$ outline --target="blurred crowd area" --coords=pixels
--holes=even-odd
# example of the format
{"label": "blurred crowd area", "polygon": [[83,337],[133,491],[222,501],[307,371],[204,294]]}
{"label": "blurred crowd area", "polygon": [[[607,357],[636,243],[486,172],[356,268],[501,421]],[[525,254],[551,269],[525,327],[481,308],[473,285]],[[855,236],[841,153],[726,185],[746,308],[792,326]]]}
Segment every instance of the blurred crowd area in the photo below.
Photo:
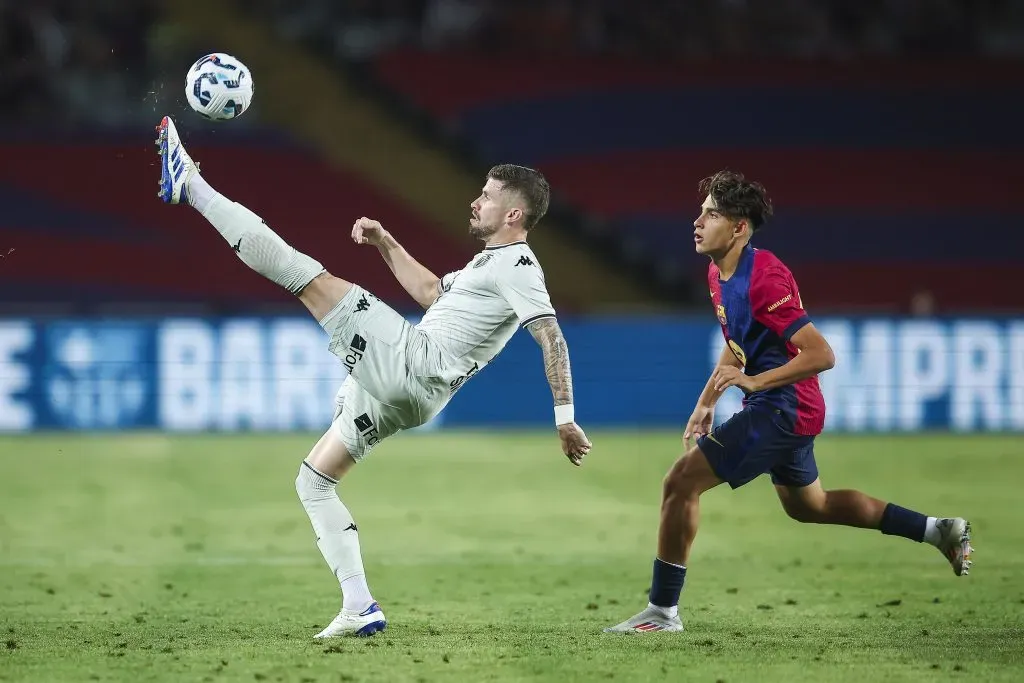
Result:
{"label": "blurred crowd area", "polygon": [[[494,53],[567,54],[656,57],[661,59],[756,58],[847,59],[862,56],[1024,56],[1024,2],[1013,0],[691,0],[411,0],[235,0],[240,11],[271,17],[284,36],[323,48],[344,59],[363,60],[400,47]],[[174,27],[162,19],[160,0],[0,0],[0,122],[60,124],[78,122],[113,126],[150,118],[166,87],[177,87],[183,61],[188,61]]]}
{"label": "blurred crowd area", "polygon": [[147,115],[152,118],[152,96],[168,54],[165,48],[168,25],[161,21],[160,0],[0,0],[0,123],[44,124],[49,127],[80,122],[116,125],[135,121]]}
{"label": "blurred crowd area", "polygon": [[366,59],[396,47],[512,53],[520,51],[544,55],[580,54],[685,59],[772,57],[806,59],[849,59],[864,56],[1024,56],[1024,3],[1019,0],[643,0],[357,0],[246,0],[243,6],[260,7],[274,15],[281,30],[291,38],[313,41],[347,59]]}

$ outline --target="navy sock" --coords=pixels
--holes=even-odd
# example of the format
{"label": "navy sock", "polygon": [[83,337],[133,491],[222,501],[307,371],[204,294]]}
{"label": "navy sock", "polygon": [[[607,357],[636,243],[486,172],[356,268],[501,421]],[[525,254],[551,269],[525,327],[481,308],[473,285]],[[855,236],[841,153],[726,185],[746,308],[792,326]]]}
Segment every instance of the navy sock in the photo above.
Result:
{"label": "navy sock", "polygon": [[681,591],[685,580],[686,568],[668,563],[656,558],[654,564],[652,583],[648,600],[653,604],[660,607],[673,607],[678,605]]}
{"label": "navy sock", "polygon": [[901,536],[917,542],[923,542],[927,523],[927,517],[920,513],[899,506],[889,502],[884,509],[880,525],[880,529],[883,534]]}

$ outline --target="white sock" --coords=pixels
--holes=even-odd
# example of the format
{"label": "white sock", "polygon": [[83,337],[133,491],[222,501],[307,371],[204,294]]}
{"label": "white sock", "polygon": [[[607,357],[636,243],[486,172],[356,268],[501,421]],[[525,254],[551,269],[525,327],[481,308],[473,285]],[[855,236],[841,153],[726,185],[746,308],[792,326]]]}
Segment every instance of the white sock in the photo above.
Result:
{"label": "white sock", "polygon": [[649,602],[648,607],[658,610],[662,613],[669,618],[673,618],[678,616],[678,605],[674,606],[668,607],[659,606]]}
{"label": "white sock", "polygon": [[359,544],[357,528],[351,515],[336,493],[337,481],[318,471],[303,460],[296,481],[296,490],[316,533],[318,546],[327,563],[337,578],[343,591],[343,609],[363,611],[373,600],[366,581]]}
{"label": "white sock", "polygon": [[365,610],[373,601],[364,573],[347,578],[340,583],[343,594],[343,607],[350,610],[354,610],[360,612]]}
{"label": "white sock", "polygon": [[186,193],[187,199],[190,205],[201,213],[204,213],[210,202],[219,195],[198,172],[193,172],[186,181]]}
{"label": "white sock", "polygon": [[941,540],[941,535],[936,523],[938,518],[932,517],[927,517],[926,526],[923,541],[931,544],[937,546]]}
{"label": "white sock", "polygon": [[227,198],[214,190],[197,172],[188,181],[188,199],[218,231],[247,266],[296,295],[311,281],[325,270],[320,263],[290,246],[279,236],[257,215],[242,205]]}

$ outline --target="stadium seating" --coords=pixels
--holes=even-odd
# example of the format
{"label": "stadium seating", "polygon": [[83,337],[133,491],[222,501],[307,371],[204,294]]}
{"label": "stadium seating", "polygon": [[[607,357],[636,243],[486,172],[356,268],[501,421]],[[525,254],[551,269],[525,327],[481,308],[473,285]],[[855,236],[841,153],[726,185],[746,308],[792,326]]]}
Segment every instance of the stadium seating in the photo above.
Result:
{"label": "stadium seating", "polygon": [[[0,157],[18,162],[0,165],[0,255],[0,304],[58,303],[78,305],[171,301],[221,310],[238,310],[291,305],[289,294],[247,270],[196,212],[180,207],[167,207],[157,197],[159,171],[152,139],[138,133],[106,133],[87,140],[7,140],[0,143]],[[461,266],[472,254],[472,245],[452,243],[416,213],[363,180],[328,165],[277,133],[253,131],[242,136],[224,134],[190,139],[189,146],[214,185],[226,195],[250,206],[300,249],[314,255],[332,271],[359,282],[400,307],[416,308],[373,249],[355,247],[348,238],[353,220],[362,215],[375,216],[387,224],[402,226],[402,239],[411,252],[440,268]],[[79,169],[76,183],[65,182],[71,174],[53,172],[56,167]],[[325,197],[338,211],[324,210]],[[290,180],[284,188],[278,183],[282,177]]]}
{"label": "stadium seating", "polygon": [[[672,269],[699,283],[705,263],[693,254],[690,225],[698,208],[697,180],[725,166],[765,182],[777,206],[776,218],[756,243],[778,251],[795,269],[809,300],[821,308],[905,309],[914,293],[928,291],[942,310],[1010,307],[1020,303],[1017,293],[998,285],[999,271],[988,266],[993,259],[1010,267],[1024,246],[1024,207],[1017,199],[1023,176],[1015,159],[1024,145],[1024,132],[1014,121],[1024,101],[1020,70],[967,63],[838,65],[833,69],[818,64],[721,64],[704,67],[572,58],[538,61],[400,50],[385,54],[373,65],[377,79],[450,129],[458,130],[487,161],[512,160],[541,167],[562,197],[619,233],[625,249],[638,249],[655,266]],[[999,231],[999,255],[992,255],[991,232]]]}

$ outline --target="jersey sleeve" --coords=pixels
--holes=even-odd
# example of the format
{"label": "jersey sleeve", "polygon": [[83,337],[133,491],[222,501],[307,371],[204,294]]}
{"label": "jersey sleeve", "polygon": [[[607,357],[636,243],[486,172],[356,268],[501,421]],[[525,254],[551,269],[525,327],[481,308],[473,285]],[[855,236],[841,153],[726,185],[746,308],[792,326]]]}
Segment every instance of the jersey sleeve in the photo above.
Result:
{"label": "jersey sleeve", "polygon": [[792,274],[783,269],[770,268],[760,272],[752,281],[750,289],[750,300],[753,317],[784,340],[788,342],[795,333],[811,321],[802,304],[799,291]]}
{"label": "jersey sleeve", "polygon": [[441,295],[449,291],[456,277],[462,270],[450,272],[441,277],[438,284],[438,294]]}
{"label": "jersey sleeve", "polygon": [[533,259],[523,255],[517,260],[508,259],[496,269],[496,287],[499,293],[509,304],[515,312],[521,326],[525,326],[540,319],[556,317],[545,282],[543,272]]}

